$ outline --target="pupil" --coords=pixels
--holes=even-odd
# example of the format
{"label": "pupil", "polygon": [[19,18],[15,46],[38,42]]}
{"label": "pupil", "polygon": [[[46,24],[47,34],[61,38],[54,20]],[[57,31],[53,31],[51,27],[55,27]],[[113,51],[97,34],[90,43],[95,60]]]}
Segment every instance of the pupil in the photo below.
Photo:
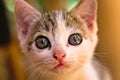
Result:
{"label": "pupil", "polygon": [[76,33],[74,34],[73,34],[70,36],[68,41],[70,45],[75,45],[73,46],[78,45],[82,42],[82,40],[81,36],[77,33]]}
{"label": "pupil", "polygon": [[37,48],[42,49],[46,48],[50,46],[50,43],[47,37],[42,36],[38,36],[35,42]]}
{"label": "pupil", "polygon": [[45,39],[41,39],[41,43],[44,44],[46,44],[46,40]]}
{"label": "pupil", "polygon": [[38,47],[43,47],[47,45],[47,43],[45,39],[38,39],[37,41]]}
{"label": "pupil", "polygon": [[73,37],[74,42],[79,43],[80,41],[80,37],[76,35]]}

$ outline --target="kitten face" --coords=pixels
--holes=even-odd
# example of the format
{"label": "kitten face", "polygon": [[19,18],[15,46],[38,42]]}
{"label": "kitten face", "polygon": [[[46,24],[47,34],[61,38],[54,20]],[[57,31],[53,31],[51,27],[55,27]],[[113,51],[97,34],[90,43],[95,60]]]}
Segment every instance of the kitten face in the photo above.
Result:
{"label": "kitten face", "polygon": [[[26,55],[27,59],[31,62],[31,67],[32,65],[34,69],[38,71],[38,73],[43,74],[49,73],[56,74],[61,73],[61,74],[73,72],[83,67],[89,62],[93,55],[93,52],[97,42],[97,38],[96,34],[97,30],[96,20],[95,16],[96,12],[95,11],[94,9],[91,17],[90,14],[92,14],[88,12],[86,8],[84,11],[83,6],[88,4],[86,2],[90,3],[89,6],[92,4],[89,0],[87,1],[87,0],[80,4],[83,5],[80,7],[78,6],[71,11],[72,12],[58,11],[51,11],[43,13],[40,13],[37,11],[24,1],[20,1],[18,0],[16,3],[15,12],[17,20],[18,26],[18,33],[22,50],[25,55]],[[85,13],[85,10],[87,14],[85,14],[83,15],[82,11]],[[94,0],[90,0],[93,2],[94,2]],[[88,17],[87,13],[88,14],[90,15]],[[88,9],[92,11],[92,9]],[[94,12],[94,17],[93,15]]]}

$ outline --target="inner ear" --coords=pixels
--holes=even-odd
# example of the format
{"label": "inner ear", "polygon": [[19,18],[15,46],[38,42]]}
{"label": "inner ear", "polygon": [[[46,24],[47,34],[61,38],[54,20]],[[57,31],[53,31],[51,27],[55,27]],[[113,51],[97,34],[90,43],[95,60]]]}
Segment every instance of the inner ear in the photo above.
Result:
{"label": "inner ear", "polygon": [[25,38],[30,27],[30,25],[33,21],[34,20],[40,18],[41,14],[42,13],[40,13],[30,5],[26,2],[23,0],[16,0],[15,7],[15,11],[14,9],[15,13],[16,19],[18,27],[18,34],[20,34],[19,37],[21,38]]}
{"label": "inner ear", "polygon": [[94,22],[96,22],[97,12],[97,1],[95,0],[81,0],[77,5],[77,6],[73,8],[70,12],[72,15],[77,16],[83,19],[87,24],[88,28],[90,31],[94,31],[94,29],[96,29],[94,25]]}

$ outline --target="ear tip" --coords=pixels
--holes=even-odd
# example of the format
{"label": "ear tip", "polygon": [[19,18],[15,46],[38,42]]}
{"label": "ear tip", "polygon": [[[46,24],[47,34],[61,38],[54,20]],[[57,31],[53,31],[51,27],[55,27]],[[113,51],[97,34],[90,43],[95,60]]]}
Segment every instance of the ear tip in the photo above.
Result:
{"label": "ear tip", "polygon": [[85,2],[90,3],[97,4],[97,1],[99,0],[80,0],[80,4]]}
{"label": "ear tip", "polygon": [[14,11],[15,14],[19,12],[19,10],[23,8],[24,6],[25,8],[25,4],[28,4],[23,0],[16,0],[15,4]]}
{"label": "ear tip", "polygon": [[14,0],[17,2],[26,2],[23,0]]}
{"label": "ear tip", "polygon": [[14,10],[15,11],[18,9],[21,4],[22,2],[23,4],[23,0],[16,0]]}
{"label": "ear tip", "polygon": [[23,0],[16,0],[15,3],[16,4],[26,2]]}

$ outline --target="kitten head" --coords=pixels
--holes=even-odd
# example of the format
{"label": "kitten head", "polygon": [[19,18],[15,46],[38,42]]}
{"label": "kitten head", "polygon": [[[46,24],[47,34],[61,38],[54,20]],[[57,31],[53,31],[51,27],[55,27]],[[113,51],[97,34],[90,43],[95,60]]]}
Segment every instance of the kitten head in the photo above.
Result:
{"label": "kitten head", "polygon": [[81,2],[74,8],[69,12],[63,11],[53,11],[45,12],[43,13],[39,12],[31,6],[26,2],[22,0],[18,0],[16,1],[15,10],[15,14],[18,27],[18,35],[20,42],[21,47],[23,52],[27,58],[31,63],[31,67],[32,65],[37,71],[42,74],[49,73],[57,74],[58,73],[69,73],[77,70],[83,67],[88,63],[89,63],[91,58],[92,58],[97,41],[97,28],[96,19],[97,5],[96,0],[81,0]]}

